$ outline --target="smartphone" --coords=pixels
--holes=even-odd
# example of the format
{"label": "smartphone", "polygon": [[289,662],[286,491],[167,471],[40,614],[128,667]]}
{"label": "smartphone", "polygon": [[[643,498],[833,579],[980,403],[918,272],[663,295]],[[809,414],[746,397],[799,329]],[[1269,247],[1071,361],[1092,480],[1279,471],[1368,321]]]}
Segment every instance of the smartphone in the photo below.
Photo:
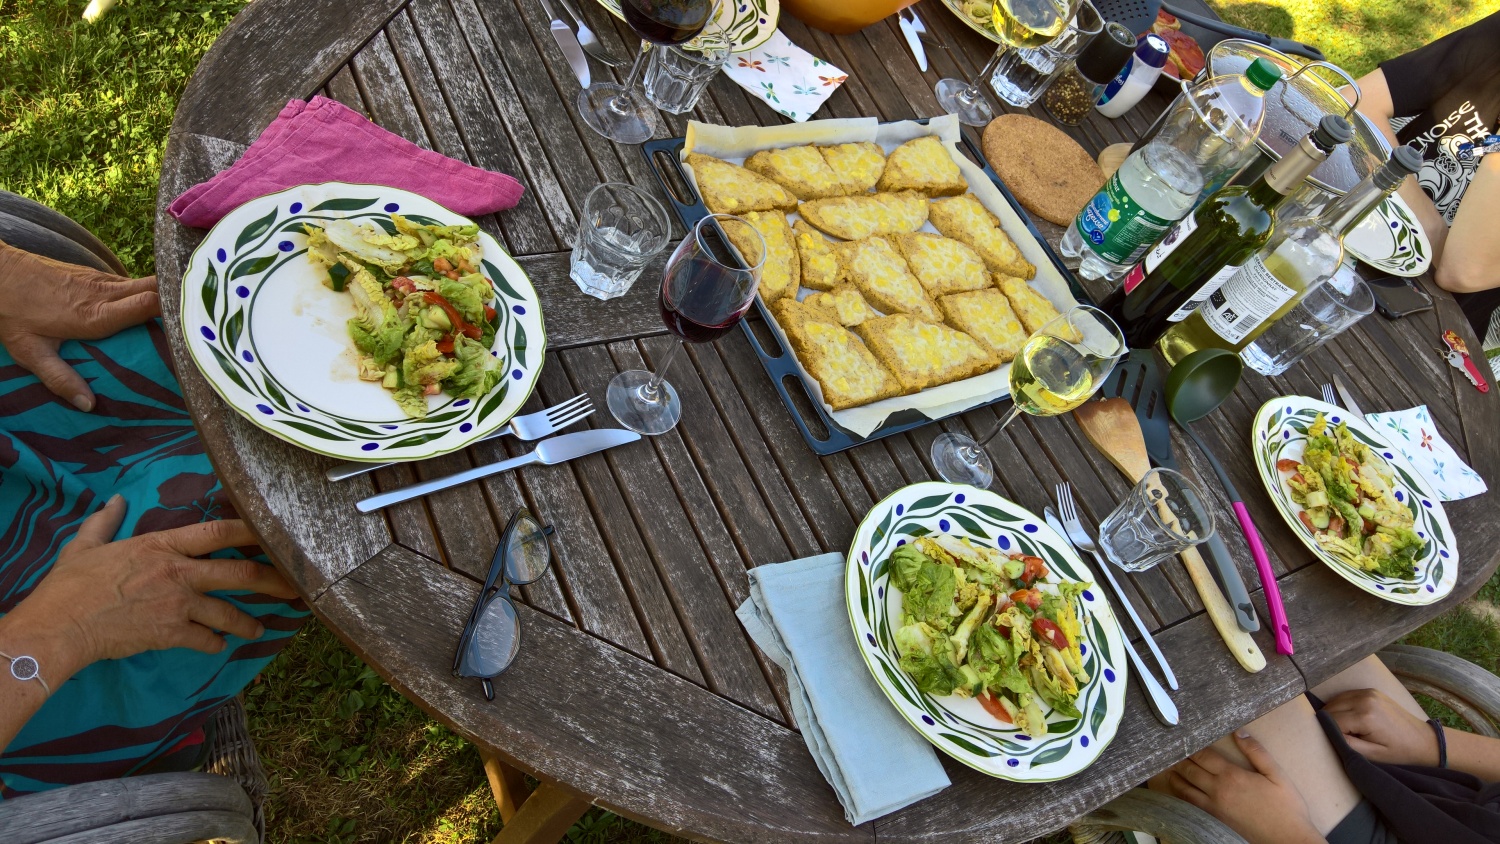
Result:
{"label": "smartphone", "polygon": [[1377,308],[1383,316],[1393,320],[1433,309],[1434,304],[1429,294],[1412,279],[1389,276],[1383,276],[1366,279],[1373,293]]}

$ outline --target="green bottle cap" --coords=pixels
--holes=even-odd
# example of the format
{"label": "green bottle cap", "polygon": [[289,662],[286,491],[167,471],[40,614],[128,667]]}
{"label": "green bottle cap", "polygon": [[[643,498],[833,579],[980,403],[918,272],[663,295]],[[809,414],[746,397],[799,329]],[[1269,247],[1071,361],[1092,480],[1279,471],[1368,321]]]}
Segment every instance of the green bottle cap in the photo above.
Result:
{"label": "green bottle cap", "polygon": [[1251,84],[1263,91],[1268,91],[1283,76],[1280,68],[1265,58],[1261,57],[1254,60],[1245,71],[1246,77]]}

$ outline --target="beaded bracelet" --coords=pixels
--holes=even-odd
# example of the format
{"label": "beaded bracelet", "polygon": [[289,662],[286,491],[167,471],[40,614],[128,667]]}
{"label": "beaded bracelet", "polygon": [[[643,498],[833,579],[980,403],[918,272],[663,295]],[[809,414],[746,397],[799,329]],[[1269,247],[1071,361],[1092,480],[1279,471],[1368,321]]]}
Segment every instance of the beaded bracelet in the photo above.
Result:
{"label": "beaded bracelet", "polygon": [[1437,739],[1439,755],[1438,767],[1443,768],[1448,768],[1447,757],[1447,752],[1445,732],[1442,725],[1436,718],[1428,719],[1427,723],[1432,727]]}

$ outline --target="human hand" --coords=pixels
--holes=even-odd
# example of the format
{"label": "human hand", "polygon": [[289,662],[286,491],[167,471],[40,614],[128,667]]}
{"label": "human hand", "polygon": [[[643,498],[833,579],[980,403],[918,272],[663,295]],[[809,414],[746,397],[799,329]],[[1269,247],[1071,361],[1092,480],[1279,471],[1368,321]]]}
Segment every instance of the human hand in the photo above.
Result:
{"label": "human hand", "polygon": [[35,374],[50,391],[86,412],[94,408],[94,394],[85,380],[57,354],[62,342],[69,339],[101,339],[161,314],[155,276],[132,280],[38,256],[0,244],[0,342],[20,366]]}
{"label": "human hand", "polygon": [[275,569],[251,560],[193,559],[220,549],[254,544],[259,540],[244,522],[236,519],[202,523],[111,542],[125,514],[125,501],[117,495],[82,523],[74,540],[64,548],[54,566],[32,593],[17,605],[9,620],[24,628],[62,627],[56,639],[69,643],[57,670],[65,676],[97,660],[120,658],[151,650],[185,647],[209,653],[221,652],[226,643],[219,631],[248,639],[257,639],[265,632],[260,622],[226,602],[203,593],[218,590],[248,590],[290,600],[297,593]]}
{"label": "human hand", "polygon": [[1303,797],[1293,788],[1280,766],[1260,742],[1241,730],[1233,736],[1236,744],[1254,767],[1254,772],[1239,766],[1211,747],[1194,754],[1169,770],[1165,785],[1169,793],[1211,814],[1253,844],[1289,844],[1324,840],[1313,824]]}
{"label": "human hand", "polygon": [[1334,719],[1352,749],[1374,762],[1386,764],[1406,764],[1436,766],[1439,761],[1437,738],[1431,726],[1376,689],[1357,689],[1343,692],[1326,702],[1323,710]]}

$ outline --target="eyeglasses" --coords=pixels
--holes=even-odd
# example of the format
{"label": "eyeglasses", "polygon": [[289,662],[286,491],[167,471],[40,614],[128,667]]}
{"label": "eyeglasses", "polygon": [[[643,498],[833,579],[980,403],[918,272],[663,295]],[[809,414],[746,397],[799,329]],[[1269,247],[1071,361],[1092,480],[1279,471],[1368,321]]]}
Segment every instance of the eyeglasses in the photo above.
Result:
{"label": "eyeglasses", "polygon": [[460,637],[452,671],[455,677],[480,678],[486,700],[494,700],[492,679],[507,669],[519,651],[521,635],[519,619],[508,592],[510,585],[524,585],[534,582],[548,571],[552,554],[549,537],[555,532],[551,525],[540,525],[524,507],[512,517],[502,534],[483,587]]}

